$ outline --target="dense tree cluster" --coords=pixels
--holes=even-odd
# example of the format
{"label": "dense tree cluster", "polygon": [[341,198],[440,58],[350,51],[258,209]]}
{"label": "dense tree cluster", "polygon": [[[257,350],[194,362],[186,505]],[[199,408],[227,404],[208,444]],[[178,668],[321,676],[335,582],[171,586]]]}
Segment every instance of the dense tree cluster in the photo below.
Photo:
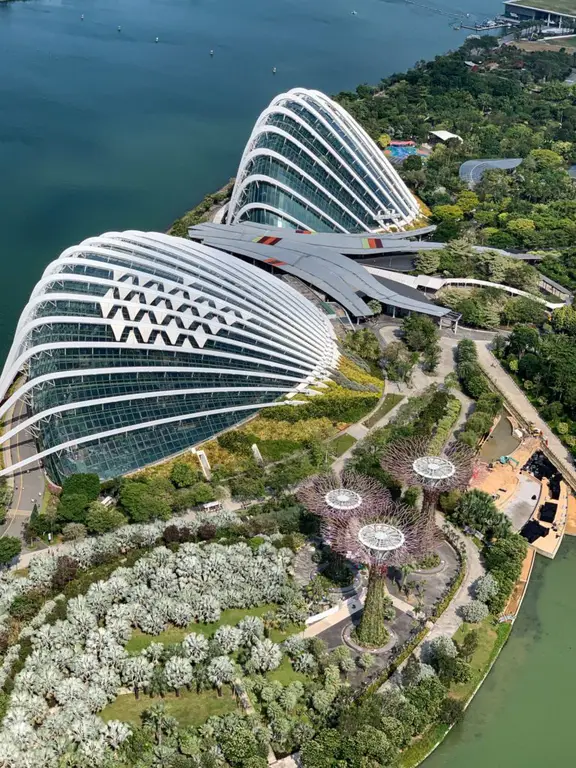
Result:
{"label": "dense tree cluster", "polygon": [[[494,37],[469,40],[458,50],[417,65],[406,73],[395,74],[373,87],[362,85],[353,92],[340,93],[337,99],[353,114],[375,139],[384,133],[395,139],[426,141],[430,130],[446,129],[460,135],[463,140],[437,146],[425,165],[419,156],[407,159],[400,170],[405,180],[432,209],[438,228],[437,239],[450,240],[466,231],[480,244],[501,248],[535,249],[546,248],[571,248],[576,230],[576,195],[566,168],[576,160],[576,95],[573,87],[562,82],[573,67],[573,55],[561,52],[521,52],[512,46],[498,46]],[[512,171],[488,170],[472,193],[458,175],[459,167],[466,159],[483,158],[523,158],[522,164]],[[478,66],[475,72],[467,64],[470,60]]]}
{"label": "dense tree cluster", "polygon": [[527,396],[539,410],[542,416],[572,450],[576,450],[576,421],[573,416],[576,403],[576,313],[571,306],[554,311],[552,322],[553,328],[558,332],[550,332],[549,328],[540,332],[533,327],[521,325],[515,327],[507,340],[497,339],[495,343],[495,351],[512,375],[516,376]]}

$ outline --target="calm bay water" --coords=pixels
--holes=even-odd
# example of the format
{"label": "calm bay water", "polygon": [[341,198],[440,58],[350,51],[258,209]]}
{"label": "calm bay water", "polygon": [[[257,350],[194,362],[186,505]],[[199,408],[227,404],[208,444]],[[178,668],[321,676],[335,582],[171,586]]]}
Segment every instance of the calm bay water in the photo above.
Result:
{"label": "calm bay water", "polygon": [[560,768],[574,764],[574,747],[573,702],[576,685],[576,598],[571,587],[576,569],[576,539],[567,536],[554,562],[538,556],[534,568],[529,588],[511,636],[490,674],[468,709],[462,722],[452,730],[444,742],[424,764],[424,768],[538,768],[549,766]]}
{"label": "calm bay water", "polygon": [[[166,229],[171,221],[233,175],[253,121],[274,94],[294,86],[315,87],[330,93],[371,81],[457,46],[467,33],[452,31],[449,17],[397,0],[30,0],[0,4],[0,216],[2,279],[0,283],[0,360],[6,354],[17,318],[43,268],[66,247],[100,232],[129,228]],[[462,5],[429,1],[436,8],[490,15],[502,9],[499,0],[461,0]]]}

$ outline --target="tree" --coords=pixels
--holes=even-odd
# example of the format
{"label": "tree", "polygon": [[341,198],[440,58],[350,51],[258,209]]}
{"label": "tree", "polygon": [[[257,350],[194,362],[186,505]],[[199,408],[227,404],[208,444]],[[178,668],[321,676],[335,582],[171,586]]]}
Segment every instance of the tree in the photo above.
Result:
{"label": "tree", "polygon": [[452,223],[460,221],[465,217],[462,209],[457,205],[447,204],[445,205],[439,205],[433,208],[434,219],[438,222],[445,223],[445,222]]}
{"label": "tree", "polygon": [[360,357],[370,362],[376,362],[380,359],[381,351],[380,344],[377,336],[368,328],[352,331],[347,333],[344,339],[344,347]]}
{"label": "tree", "polygon": [[414,263],[414,268],[418,273],[426,275],[432,275],[438,273],[441,259],[441,251],[435,250],[429,250],[425,251],[420,251],[417,256]]}
{"label": "tree", "polygon": [[471,659],[479,645],[479,632],[475,628],[466,633],[462,641],[459,646],[459,655],[467,661]]}
{"label": "tree", "polygon": [[88,503],[97,498],[100,492],[100,481],[97,474],[81,473],[76,473],[66,478],[63,483],[62,488],[62,497],[69,495],[81,495],[86,497]]}
{"label": "tree", "polygon": [[101,534],[117,529],[128,522],[126,517],[113,505],[107,506],[98,501],[94,501],[89,505],[85,520],[86,526],[90,532]]}
{"label": "tree", "polygon": [[62,495],[59,502],[57,510],[57,519],[59,523],[65,523],[69,522],[84,523],[86,515],[86,510],[90,500],[87,495],[78,493],[68,493]]}
{"label": "tree", "polygon": [[403,687],[409,687],[416,684],[420,680],[421,667],[420,663],[414,654],[411,654],[408,659],[401,673],[401,678]]}
{"label": "tree", "polygon": [[4,537],[0,539],[0,565],[6,566],[16,557],[21,553],[22,545],[21,541],[15,537]]}
{"label": "tree", "polygon": [[384,149],[390,145],[391,139],[390,135],[386,133],[382,133],[378,138],[378,143],[380,147]]}
{"label": "tree", "polygon": [[85,525],[81,523],[68,523],[63,527],[62,532],[62,536],[65,541],[80,540],[85,538],[87,534],[87,529]]}
{"label": "tree", "polygon": [[232,682],[236,674],[236,669],[234,663],[226,656],[217,656],[210,661],[207,670],[207,676],[210,683],[215,686],[220,697],[222,694],[222,686]]}
{"label": "tree", "polygon": [[267,638],[256,642],[251,647],[249,664],[252,670],[262,673],[276,669],[280,664],[282,657],[282,652],[279,646]]}
{"label": "tree", "polygon": [[441,350],[440,345],[436,343],[424,350],[422,360],[422,366],[425,371],[430,374],[434,374],[437,370],[441,357]]}
{"label": "tree", "polygon": [[[128,515],[131,522],[145,522],[157,519],[167,520],[171,514],[172,493],[160,479],[155,479],[144,482],[132,480],[123,480],[120,491],[120,502],[122,507]],[[167,481],[169,487],[172,488],[171,483]]]}
{"label": "tree", "polygon": [[439,714],[439,721],[447,725],[451,725],[459,721],[463,715],[464,711],[464,704],[460,699],[456,699],[448,696],[442,703]]}
{"label": "tree", "polygon": [[78,563],[72,558],[63,554],[63,556],[58,557],[56,569],[52,577],[52,584],[53,588],[59,591],[63,589],[64,586],[75,578],[78,570]]}
{"label": "tree", "polygon": [[431,346],[436,344],[440,336],[438,328],[434,322],[427,316],[413,313],[402,321],[401,332],[405,345],[412,351],[422,352]]}
{"label": "tree", "polygon": [[138,699],[140,691],[148,686],[152,678],[154,665],[142,656],[136,656],[125,659],[122,665],[121,672],[122,681],[126,684],[133,688],[136,700]]}
{"label": "tree", "polygon": [[373,299],[367,302],[368,306],[374,315],[378,315],[382,313],[382,304],[378,301]]}
{"label": "tree", "polygon": [[232,496],[235,499],[246,501],[261,498],[265,495],[265,489],[263,476],[256,477],[244,475],[240,475],[231,479],[229,484]]}
{"label": "tree", "polygon": [[180,688],[184,686],[188,686],[192,683],[193,674],[192,665],[188,659],[178,656],[172,656],[166,663],[164,670],[165,677],[167,686],[173,690],[178,698],[180,694]]}
{"label": "tree", "polygon": [[153,731],[156,744],[161,747],[164,735],[166,737],[175,735],[178,729],[178,721],[173,717],[167,714],[165,704],[161,702],[153,705],[142,713],[141,718],[144,725],[148,727]]}
{"label": "tree", "polygon": [[487,573],[476,580],[474,584],[474,594],[476,599],[485,603],[497,594],[499,589],[497,580],[495,578],[491,573]]}
{"label": "tree", "polygon": [[465,214],[470,214],[476,209],[480,201],[478,195],[474,192],[470,190],[463,190],[457,197],[456,202],[458,206],[463,212]]}
{"label": "tree", "polygon": [[186,488],[191,486],[198,481],[201,473],[190,466],[190,464],[181,460],[179,461],[175,461],[170,472],[170,481],[178,488]]}
{"label": "tree", "polygon": [[486,604],[478,600],[475,600],[461,607],[461,615],[464,620],[469,623],[478,623],[484,620],[490,614]]}

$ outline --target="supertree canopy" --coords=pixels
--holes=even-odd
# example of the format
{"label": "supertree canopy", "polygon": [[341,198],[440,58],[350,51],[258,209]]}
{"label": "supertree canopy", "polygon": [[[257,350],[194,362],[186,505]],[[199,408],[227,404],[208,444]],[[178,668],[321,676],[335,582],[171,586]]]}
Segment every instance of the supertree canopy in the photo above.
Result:
{"label": "supertree canopy", "polygon": [[310,511],[325,519],[344,513],[371,511],[376,513],[385,511],[391,500],[389,492],[376,479],[350,471],[344,472],[340,477],[332,473],[317,475],[310,479],[298,492],[298,498]]}
{"label": "supertree canopy", "polygon": [[340,511],[324,518],[322,527],[324,538],[334,550],[352,561],[366,565],[369,569],[369,577],[363,613],[356,634],[361,644],[367,647],[381,647],[387,642],[388,634],[384,622],[385,605],[388,600],[385,578],[389,565],[398,566],[412,562],[430,549],[431,544],[426,539],[427,529],[422,525],[419,514],[415,514],[412,508],[390,502],[378,510],[371,510],[366,506],[349,511]]}
{"label": "supertree canopy", "polygon": [[473,449],[461,443],[453,443],[439,454],[431,456],[428,449],[429,439],[423,438],[409,438],[395,441],[387,446],[381,460],[382,467],[407,487],[418,486],[422,491],[422,508],[425,524],[428,530],[427,538],[431,541],[435,525],[435,511],[439,495],[455,489],[464,490],[468,485],[474,470]]}

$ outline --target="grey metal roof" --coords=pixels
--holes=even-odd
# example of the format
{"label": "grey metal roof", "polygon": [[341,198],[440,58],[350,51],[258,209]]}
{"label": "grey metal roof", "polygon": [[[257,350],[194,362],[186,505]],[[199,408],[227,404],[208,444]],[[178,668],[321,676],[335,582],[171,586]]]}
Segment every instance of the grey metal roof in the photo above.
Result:
{"label": "grey metal roof", "polygon": [[490,169],[507,170],[511,170],[519,166],[522,162],[522,158],[507,158],[503,159],[478,159],[466,161],[459,167],[459,177],[471,187],[475,186],[481,179],[485,171]]}
{"label": "grey metal roof", "polygon": [[[369,316],[373,314],[363,297],[372,298],[388,305],[437,317],[447,316],[451,310],[433,304],[417,292],[408,294],[405,287],[390,281],[379,281],[359,263],[341,253],[342,241],[353,237],[361,248],[362,237],[355,235],[300,235],[289,229],[258,228],[240,223],[232,226],[207,223],[190,228],[189,233],[191,239],[202,241],[209,246],[258,261],[297,277],[318,289],[339,303],[351,314],[357,317]],[[273,245],[254,241],[265,235],[281,239]]]}

